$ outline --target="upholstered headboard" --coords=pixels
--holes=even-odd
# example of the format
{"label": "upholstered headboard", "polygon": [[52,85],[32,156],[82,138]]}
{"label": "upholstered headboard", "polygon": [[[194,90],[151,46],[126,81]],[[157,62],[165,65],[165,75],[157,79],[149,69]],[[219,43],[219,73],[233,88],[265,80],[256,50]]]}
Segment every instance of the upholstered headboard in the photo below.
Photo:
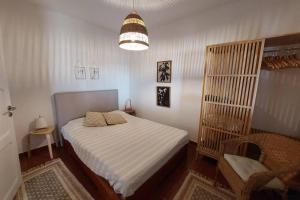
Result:
{"label": "upholstered headboard", "polygon": [[61,128],[67,123],[71,120],[85,116],[86,111],[95,111],[106,112],[116,110],[118,109],[118,90],[102,90],[100,91],[91,91],[71,92],[57,93],[53,95],[54,97],[55,112],[56,118],[56,122],[58,130],[58,134],[60,139],[61,145],[62,143]]}

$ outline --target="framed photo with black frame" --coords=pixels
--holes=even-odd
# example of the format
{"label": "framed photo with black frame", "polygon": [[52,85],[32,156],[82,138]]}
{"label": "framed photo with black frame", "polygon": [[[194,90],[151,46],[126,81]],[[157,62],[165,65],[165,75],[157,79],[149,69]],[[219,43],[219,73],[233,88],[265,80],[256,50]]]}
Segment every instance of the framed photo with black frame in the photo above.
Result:
{"label": "framed photo with black frame", "polygon": [[170,87],[162,86],[157,86],[156,90],[157,102],[157,106],[168,107],[170,107],[170,95],[171,89]]}
{"label": "framed photo with black frame", "polygon": [[171,83],[172,71],[172,61],[170,60],[166,61],[158,61],[157,64],[157,82],[164,83]]}

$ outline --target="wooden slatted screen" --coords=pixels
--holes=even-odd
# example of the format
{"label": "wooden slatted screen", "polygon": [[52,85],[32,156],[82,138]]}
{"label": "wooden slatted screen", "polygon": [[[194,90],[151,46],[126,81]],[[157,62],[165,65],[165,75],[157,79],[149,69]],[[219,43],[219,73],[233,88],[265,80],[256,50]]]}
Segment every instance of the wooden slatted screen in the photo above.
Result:
{"label": "wooden slatted screen", "polygon": [[200,122],[198,148],[198,153],[217,159],[220,153],[220,147],[223,140],[229,139],[249,134],[250,130],[257,89],[258,82],[264,45],[264,40],[254,40],[208,46],[206,50],[205,70],[203,87]]}

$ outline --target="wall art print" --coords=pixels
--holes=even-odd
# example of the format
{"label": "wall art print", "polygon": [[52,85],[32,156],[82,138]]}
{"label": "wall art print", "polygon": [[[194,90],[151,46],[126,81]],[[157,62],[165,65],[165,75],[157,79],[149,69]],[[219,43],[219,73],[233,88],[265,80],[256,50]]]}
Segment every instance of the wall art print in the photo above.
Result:
{"label": "wall art print", "polygon": [[161,61],[157,62],[157,82],[164,83],[171,83],[172,69],[172,61],[170,60],[168,61]]}
{"label": "wall art print", "polygon": [[99,67],[89,67],[90,79],[93,80],[98,80],[100,77],[100,72]]}
{"label": "wall art print", "polygon": [[156,92],[157,98],[157,105],[159,106],[166,107],[170,107],[170,89],[171,91],[170,87],[161,86],[157,86]]}
{"label": "wall art print", "polygon": [[76,80],[85,80],[87,77],[87,72],[85,71],[87,71],[86,67],[81,66],[77,66],[76,68],[75,66],[75,76]]}

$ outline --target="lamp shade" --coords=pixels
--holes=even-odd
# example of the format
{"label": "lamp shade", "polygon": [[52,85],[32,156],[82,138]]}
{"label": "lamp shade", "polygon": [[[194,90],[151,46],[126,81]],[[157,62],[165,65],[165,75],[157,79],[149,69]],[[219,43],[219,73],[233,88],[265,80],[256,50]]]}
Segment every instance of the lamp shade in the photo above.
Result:
{"label": "lamp shade", "polygon": [[35,126],[36,130],[46,128],[48,127],[48,125],[44,117],[40,116],[35,120]]}
{"label": "lamp shade", "polygon": [[142,18],[135,11],[131,13],[125,18],[120,32],[119,43],[120,48],[128,50],[139,51],[148,49],[149,47],[148,33],[144,22]]}

